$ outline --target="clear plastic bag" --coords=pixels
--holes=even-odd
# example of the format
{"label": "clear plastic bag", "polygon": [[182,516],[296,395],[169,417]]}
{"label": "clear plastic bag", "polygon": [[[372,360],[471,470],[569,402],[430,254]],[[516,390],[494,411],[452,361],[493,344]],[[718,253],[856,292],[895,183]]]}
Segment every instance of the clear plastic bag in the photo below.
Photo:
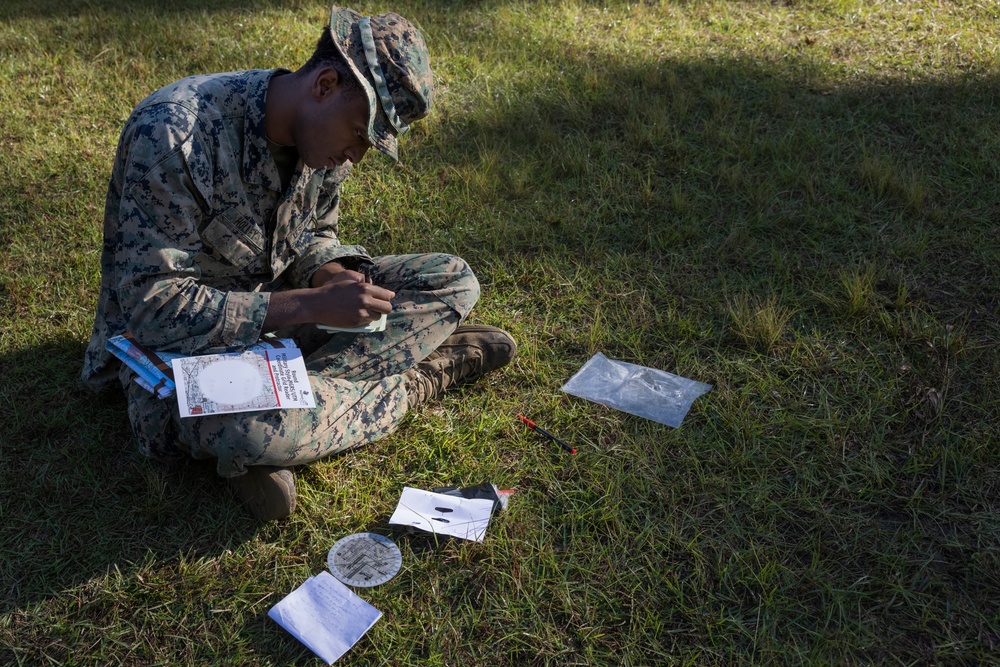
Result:
{"label": "clear plastic bag", "polygon": [[561,388],[564,392],[632,414],[652,420],[675,428],[679,426],[696,398],[708,392],[712,387],[706,384],[674,375],[668,372],[610,359],[598,352]]}

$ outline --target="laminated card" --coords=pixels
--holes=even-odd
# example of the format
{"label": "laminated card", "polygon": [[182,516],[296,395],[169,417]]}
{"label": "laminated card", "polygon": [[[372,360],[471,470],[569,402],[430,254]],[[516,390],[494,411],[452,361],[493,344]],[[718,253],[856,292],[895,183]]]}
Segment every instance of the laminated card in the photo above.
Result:
{"label": "laminated card", "polygon": [[189,417],[270,409],[303,408],[316,407],[301,351],[297,348],[282,348],[176,358],[172,362],[177,389],[178,406],[181,417]]}
{"label": "laminated card", "polygon": [[421,490],[405,486],[395,510],[389,521],[390,524],[410,526],[433,533],[452,536],[478,542],[482,541],[491,516],[494,501],[485,499],[471,499]]}

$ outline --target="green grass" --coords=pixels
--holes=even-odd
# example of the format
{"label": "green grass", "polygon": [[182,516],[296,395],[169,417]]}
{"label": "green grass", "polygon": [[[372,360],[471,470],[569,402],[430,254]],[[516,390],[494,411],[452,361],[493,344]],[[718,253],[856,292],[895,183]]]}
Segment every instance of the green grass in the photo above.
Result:
{"label": "green grass", "polygon": [[[7,0],[0,9],[0,529],[0,664],[29,665],[316,665],[318,660],[265,616],[271,604],[325,565],[327,549],[343,534],[385,527],[402,487],[492,482],[519,489],[481,545],[400,537],[404,565],[399,577],[362,595],[386,615],[345,658],[351,664],[899,664],[990,664],[1000,655],[1000,494],[996,416],[1000,408],[1000,272],[997,4],[986,2],[458,2],[411,0],[392,6],[357,4],[364,11],[398,10],[424,28],[440,91],[434,113],[403,142],[401,166],[370,157],[346,185],[342,236],[379,253],[443,250],[463,255],[476,269],[485,291],[474,321],[504,326],[518,338],[521,354],[508,370],[412,415],[391,438],[300,472],[300,511],[285,523],[253,523],[207,463],[162,467],[137,455],[120,396],[91,396],[76,381],[97,297],[103,199],[118,131],[132,107],[151,90],[191,73],[301,64],[308,55],[328,6],[318,2]],[[596,351],[713,384],[677,431],[567,396],[558,389]],[[513,417],[521,411],[581,449],[575,458],[526,432]]]}

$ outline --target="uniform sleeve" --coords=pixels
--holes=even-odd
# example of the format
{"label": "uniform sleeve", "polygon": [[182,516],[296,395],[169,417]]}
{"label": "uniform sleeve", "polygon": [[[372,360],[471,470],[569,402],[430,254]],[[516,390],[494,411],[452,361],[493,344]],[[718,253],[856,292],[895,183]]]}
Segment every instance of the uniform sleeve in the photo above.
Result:
{"label": "uniform sleeve", "polygon": [[197,229],[210,213],[207,202],[211,192],[213,173],[212,153],[206,148],[205,128],[199,127],[193,114],[176,105],[158,105],[146,109],[131,120],[133,134],[123,172],[122,195],[115,246],[116,290],[129,330],[142,343],[153,348],[191,354],[251,345],[259,339],[269,300],[268,293],[223,291],[200,284],[201,272],[195,258],[203,248]]}
{"label": "uniform sleeve", "polygon": [[295,263],[291,267],[293,284],[300,287],[309,286],[312,275],[317,269],[328,262],[362,258],[371,259],[365,248],[359,245],[342,245],[338,237],[339,225],[340,183],[349,175],[351,167],[346,165],[328,173],[323,183],[318,199],[315,219],[312,229],[307,230],[303,236],[302,249]]}

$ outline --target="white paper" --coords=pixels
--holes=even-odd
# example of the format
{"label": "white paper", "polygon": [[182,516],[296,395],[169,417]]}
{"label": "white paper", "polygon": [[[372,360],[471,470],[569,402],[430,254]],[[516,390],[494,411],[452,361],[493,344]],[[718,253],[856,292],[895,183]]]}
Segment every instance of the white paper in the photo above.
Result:
{"label": "white paper", "polygon": [[482,542],[492,511],[494,501],[486,499],[469,499],[426,491],[404,486],[401,498],[388,523],[415,527],[432,533],[452,536],[478,542]]}
{"label": "white paper", "polygon": [[297,348],[280,348],[234,353],[185,357],[172,360],[177,390],[178,405],[180,417],[188,417],[271,409],[316,407],[301,351]]}
{"label": "white paper", "polygon": [[316,325],[319,329],[330,332],[367,333],[375,333],[385,331],[387,323],[387,314],[382,314],[380,318],[374,320],[368,324],[360,327],[347,328],[339,327],[333,327],[322,325]]}
{"label": "white paper", "polygon": [[325,570],[320,574],[310,578],[269,610],[268,615],[328,664],[332,664],[352,647],[379,619],[382,613],[362,599]]}

